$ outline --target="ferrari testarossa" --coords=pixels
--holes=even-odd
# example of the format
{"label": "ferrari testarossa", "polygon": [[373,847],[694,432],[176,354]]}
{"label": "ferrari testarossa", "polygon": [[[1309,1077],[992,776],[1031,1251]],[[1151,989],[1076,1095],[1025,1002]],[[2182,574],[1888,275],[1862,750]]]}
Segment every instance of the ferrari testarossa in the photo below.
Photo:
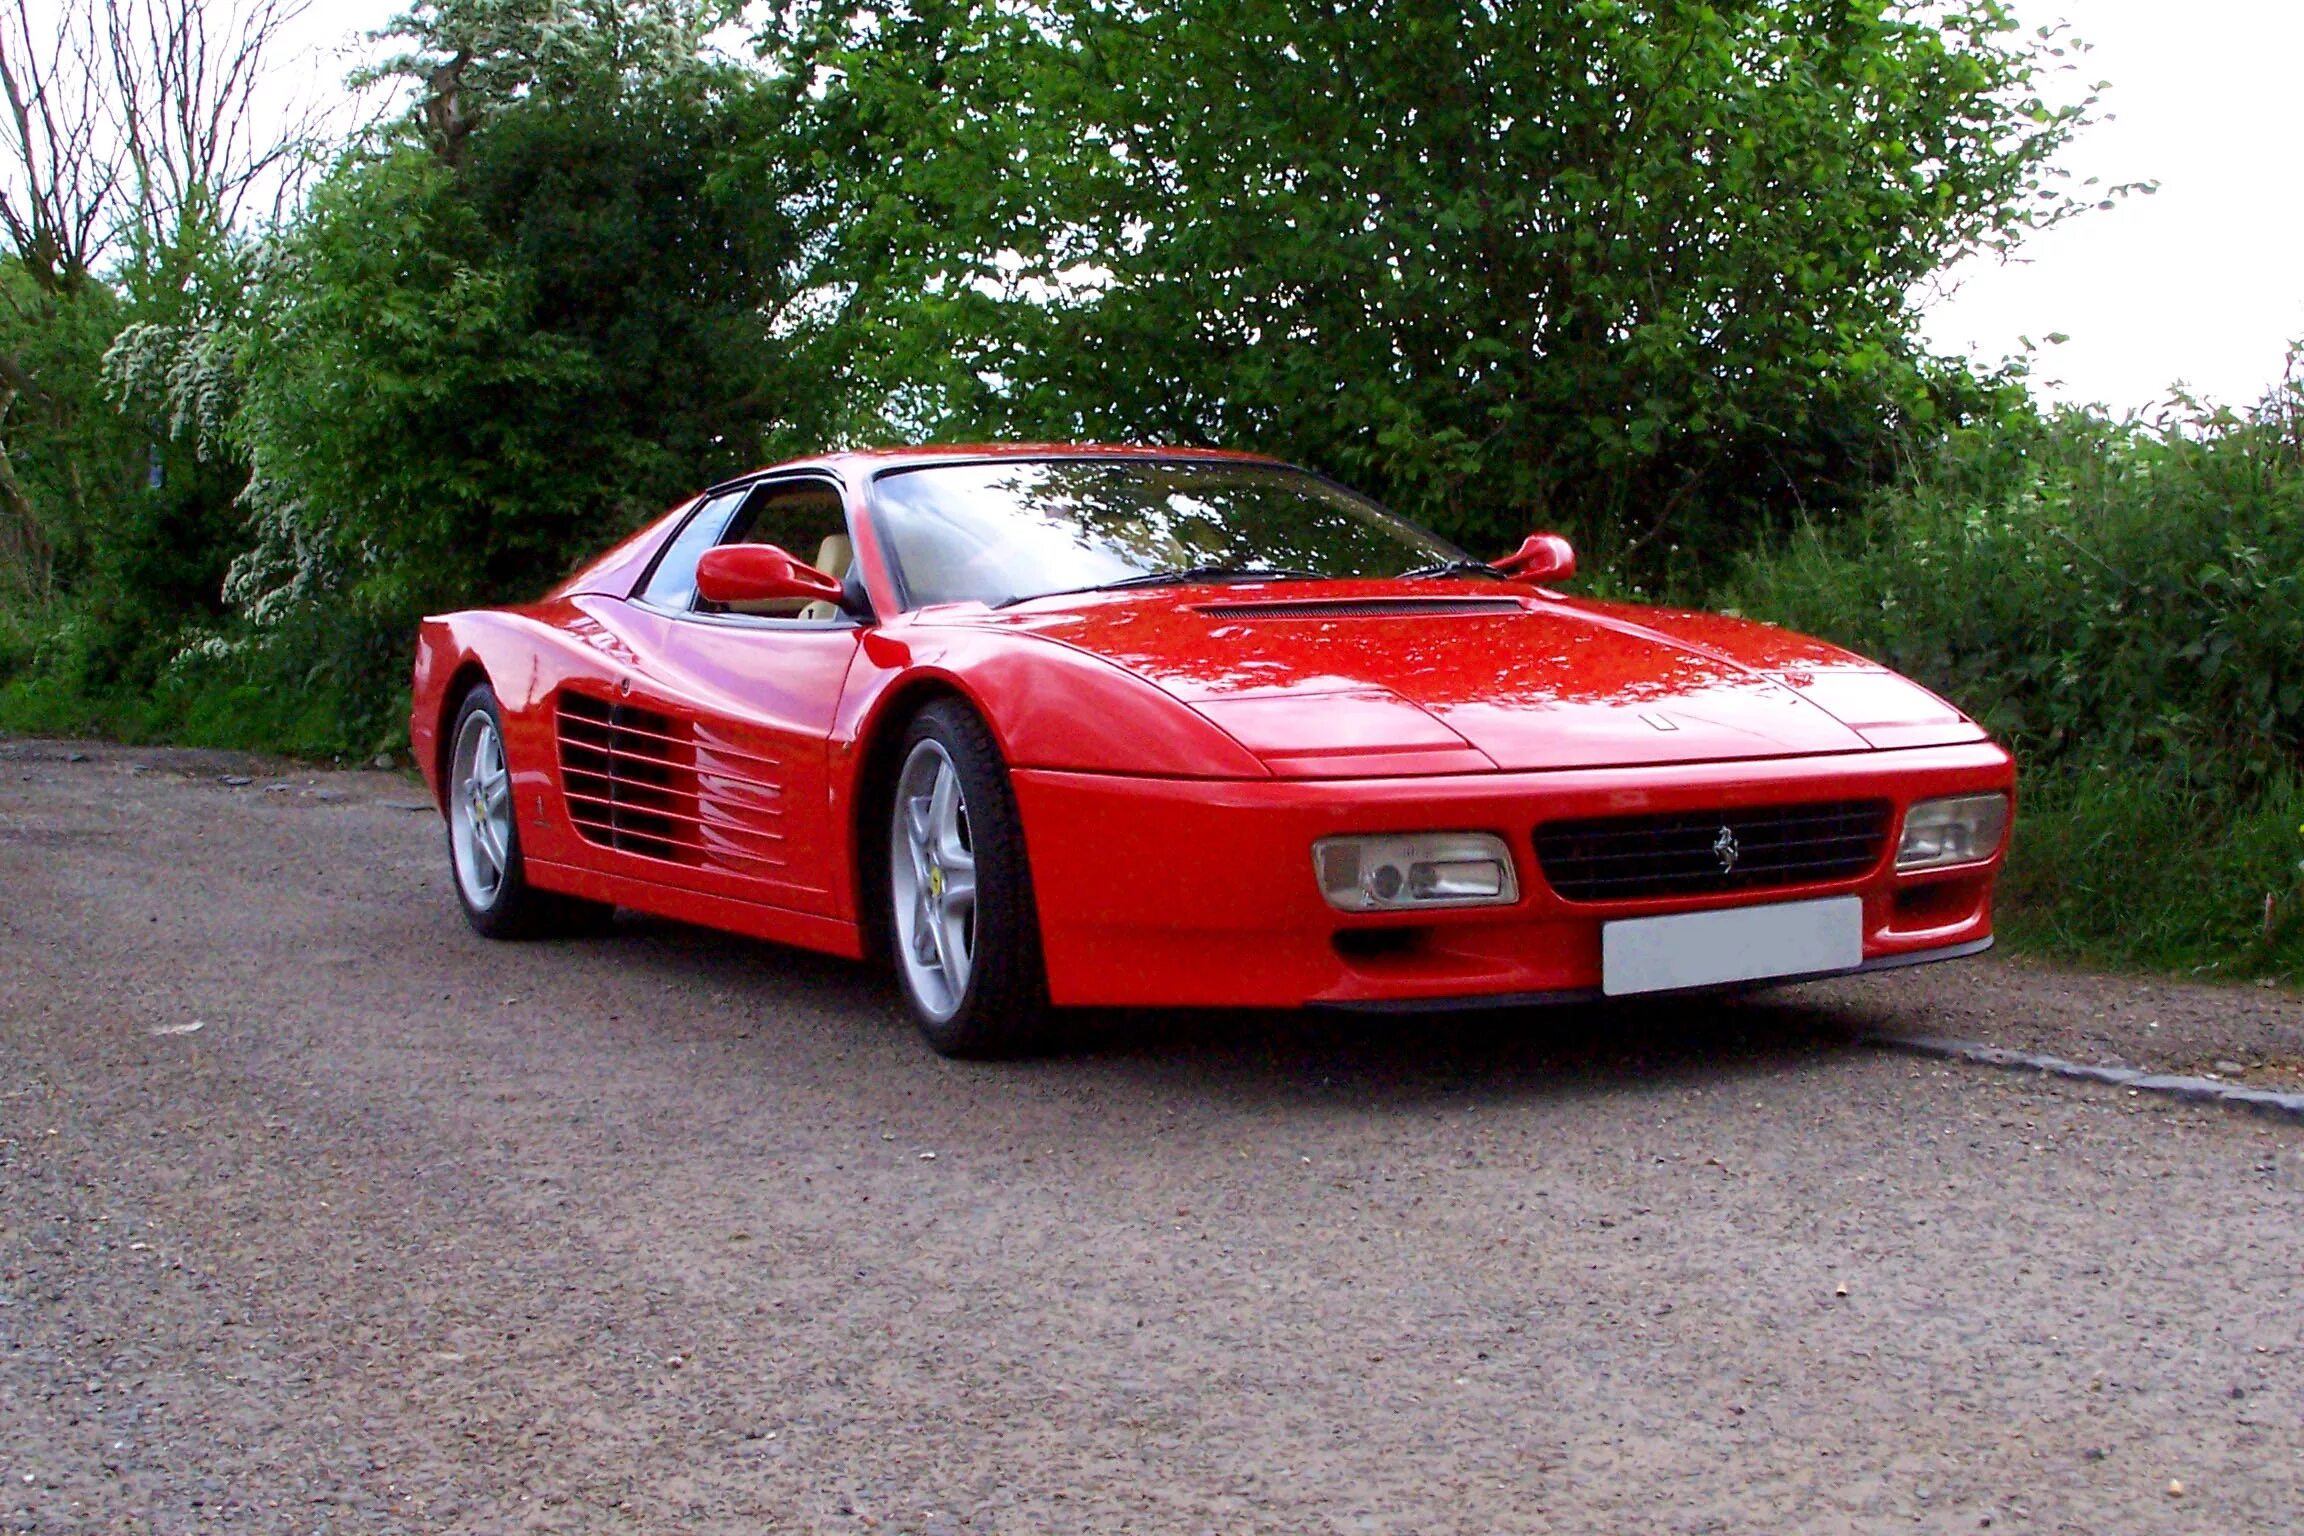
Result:
{"label": "ferrari testarossa", "polygon": [[1486,564],[1322,476],[1262,458],[1205,451],[1006,446],[838,454],[768,469],[710,489],[588,565],[536,604],[427,618],[416,655],[411,740],[447,820],[456,889],[471,924],[493,938],[583,929],[621,906],[853,957],[889,956],[929,1043],[953,1055],[1021,1049],[1052,1005],[1419,1007],[1669,993],[1974,955],[1991,944],[1991,895],[2011,820],[2013,762],[1974,722],[1925,690],[1843,649],[1733,617],[1578,599],[1549,589],[1574,573],[1566,540],[1535,534],[1511,557]]}

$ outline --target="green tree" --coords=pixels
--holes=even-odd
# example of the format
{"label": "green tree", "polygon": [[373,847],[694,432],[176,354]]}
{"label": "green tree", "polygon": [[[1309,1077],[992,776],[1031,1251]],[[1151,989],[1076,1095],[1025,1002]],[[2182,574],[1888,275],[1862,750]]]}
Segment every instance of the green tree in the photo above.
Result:
{"label": "green tree", "polygon": [[2053,39],[2018,40],[1999,0],[1596,0],[1316,4],[1301,0],[922,1],[835,12],[816,39],[829,155],[849,171],[848,269],[889,417],[903,427],[1214,443],[1277,450],[1366,484],[1446,530],[1499,549],[1535,522],[1565,522],[1656,567],[1670,543],[1709,549],[1796,504],[1837,503],[1873,479],[1892,430],[1994,403],[1966,368],[1932,363],[1913,340],[1913,288],[1962,252],[2002,243],[2079,207],[2047,166],[2088,103],[2051,104]]}
{"label": "green tree", "polygon": [[129,489],[131,457],[138,445],[129,426],[103,407],[102,360],[123,314],[119,295],[102,283],[87,279],[68,286],[47,284],[19,261],[0,266],[0,600],[35,608],[45,606],[85,576],[106,510],[120,503]]}
{"label": "green tree", "polygon": [[249,457],[257,545],[235,568],[232,591],[262,627],[321,620],[353,694],[380,702],[398,685],[411,622],[426,609],[533,596],[571,563],[697,487],[819,438],[834,407],[788,314],[803,292],[805,232],[764,148],[786,135],[786,93],[758,69],[713,56],[705,40],[717,10],[674,4],[481,3],[424,6],[402,23],[419,47],[396,67],[423,83],[409,116],[347,157],[321,184],[268,274],[265,320],[243,349],[245,389],[232,432]]}
{"label": "green tree", "polygon": [[0,606],[12,610],[0,642],[0,674],[17,671],[28,650],[42,652],[52,682],[81,697],[149,692],[192,628],[214,624],[222,613],[221,581],[243,531],[236,503],[245,469],[179,433],[167,386],[118,367],[122,332],[139,338],[130,355],[148,354],[153,337],[207,330],[242,306],[262,212],[294,194],[310,121],[256,96],[278,36],[300,7],[292,0],[72,0],[38,21],[21,5],[0,21],[0,231],[8,259],[0,273]]}

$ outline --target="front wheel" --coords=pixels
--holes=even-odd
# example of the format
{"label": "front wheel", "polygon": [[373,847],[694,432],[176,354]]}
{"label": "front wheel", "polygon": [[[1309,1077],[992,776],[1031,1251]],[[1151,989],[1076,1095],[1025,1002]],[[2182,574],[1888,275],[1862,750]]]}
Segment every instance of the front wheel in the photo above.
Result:
{"label": "front wheel", "polygon": [[905,995],[930,1046],[950,1057],[991,1057],[1017,1054],[1036,1043],[1048,1006],[1037,916],[1021,824],[1004,764],[987,728],[957,701],[941,701],[922,710],[906,730],[891,809],[888,840],[888,930]]}

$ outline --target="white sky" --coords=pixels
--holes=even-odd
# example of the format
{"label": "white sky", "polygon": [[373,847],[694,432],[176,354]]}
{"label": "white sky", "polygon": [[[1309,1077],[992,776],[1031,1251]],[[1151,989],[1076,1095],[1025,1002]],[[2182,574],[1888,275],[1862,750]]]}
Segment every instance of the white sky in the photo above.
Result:
{"label": "white sky", "polygon": [[[2304,0],[2014,0],[2013,10],[2031,27],[2062,19],[2095,47],[2080,60],[2084,79],[2110,82],[2098,109],[2116,118],[2085,131],[2061,159],[2074,173],[2112,183],[2157,180],[2159,192],[2080,219],[2028,242],[2012,265],[1977,261],[1950,275],[1950,296],[1929,303],[1924,333],[1939,351],[1963,351],[1988,363],[2019,352],[2023,336],[2042,344],[2033,377],[2051,398],[2133,411],[2163,400],[2180,380],[2196,395],[2241,408],[2280,377],[2288,343],[2304,339],[2304,212],[2293,171],[2304,48]],[[2060,346],[2044,344],[2057,331],[2071,338]]]}
{"label": "white sky", "polygon": [[[348,57],[355,53],[365,57],[369,46],[360,41],[361,35],[376,30],[409,7],[394,0],[311,0],[309,8],[296,24],[296,41],[316,56],[340,48],[346,51]],[[300,61],[301,67],[318,70],[327,60],[317,58]]]}
{"label": "white sky", "polygon": [[[2034,384],[2051,398],[2138,411],[2166,399],[2172,385],[2235,407],[2250,404],[2280,376],[2288,343],[2304,339],[2304,207],[2293,171],[2304,58],[2304,0],[2012,0],[2028,28],[2064,21],[2093,49],[2077,59],[2080,82],[2108,81],[2099,109],[2113,118],[2083,132],[2060,163],[2106,184],[2157,180],[2160,190],[2034,238],[2008,264],[1992,258],[1966,263],[1924,296],[1926,339],[1940,351],[1964,352],[1990,365],[2035,343]],[[350,67],[354,34],[377,27],[402,8],[396,0],[317,0],[299,28],[311,53],[293,71],[321,90]]]}

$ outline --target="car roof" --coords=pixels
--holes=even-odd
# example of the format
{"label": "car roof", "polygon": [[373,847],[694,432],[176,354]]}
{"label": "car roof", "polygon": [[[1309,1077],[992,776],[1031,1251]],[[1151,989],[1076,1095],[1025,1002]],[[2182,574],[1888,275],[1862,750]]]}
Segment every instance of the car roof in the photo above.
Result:
{"label": "car roof", "polygon": [[1285,462],[1254,453],[1212,448],[1129,444],[1059,443],[980,443],[840,450],[777,463],[723,480],[722,485],[735,485],[764,475],[813,469],[866,476],[890,467],[914,468],[944,463],[980,462],[989,459],[1021,459],[1063,457],[1189,459],[1281,465]]}

